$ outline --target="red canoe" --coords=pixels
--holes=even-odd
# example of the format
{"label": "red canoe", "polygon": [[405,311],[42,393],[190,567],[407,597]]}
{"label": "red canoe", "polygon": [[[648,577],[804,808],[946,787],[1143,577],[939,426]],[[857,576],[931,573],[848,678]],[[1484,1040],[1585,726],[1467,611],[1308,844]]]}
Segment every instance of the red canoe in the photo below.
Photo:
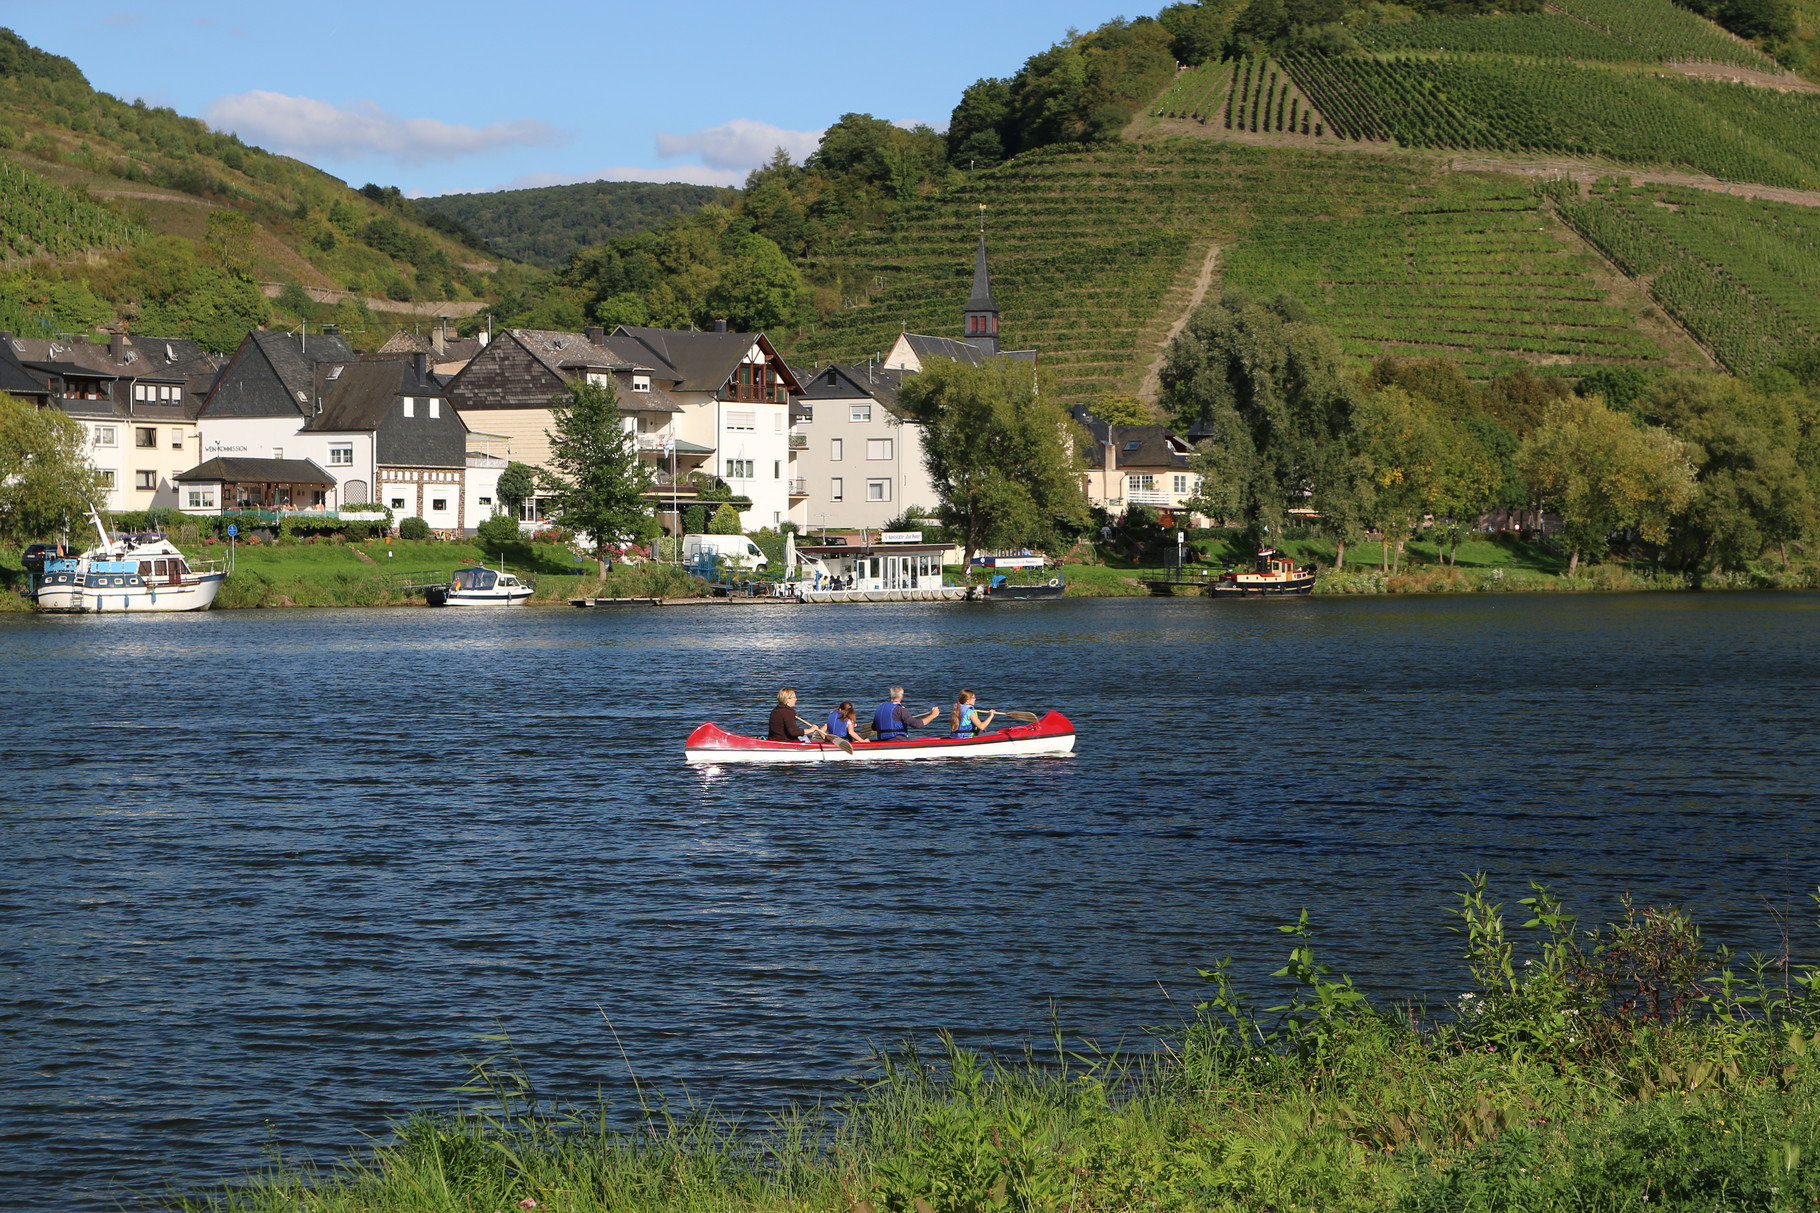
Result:
{"label": "red canoe", "polygon": [[1075,731],[1070,721],[1059,712],[1046,712],[1033,724],[1017,724],[968,738],[929,736],[890,741],[852,743],[851,752],[834,743],[773,741],[732,734],[709,722],[697,727],[685,741],[685,759],[696,764],[777,763],[1025,756],[1068,754],[1074,749]]}

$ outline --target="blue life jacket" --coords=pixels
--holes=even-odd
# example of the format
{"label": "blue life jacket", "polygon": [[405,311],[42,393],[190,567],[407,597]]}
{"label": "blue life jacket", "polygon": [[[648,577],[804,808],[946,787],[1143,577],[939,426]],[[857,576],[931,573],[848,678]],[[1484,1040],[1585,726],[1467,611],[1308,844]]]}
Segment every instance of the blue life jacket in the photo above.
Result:
{"label": "blue life jacket", "polygon": [[899,702],[888,701],[880,705],[875,711],[873,725],[879,739],[891,739],[908,737],[907,726],[897,719],[897,712],[902,706]]}
{"label": "blue life jacket", "polygon": [[831,736],[843,738],[850,738],[848,724],[841,718],[838,708],[829,712],[827,723],[827,730]]}
{"label": "blue life jacket", "polygon": [[959,725],[950,736],[959,737],[970,737],[979,734],[980,727],[975,717],[976,709],[975,705],[965,705],[960,708]]}

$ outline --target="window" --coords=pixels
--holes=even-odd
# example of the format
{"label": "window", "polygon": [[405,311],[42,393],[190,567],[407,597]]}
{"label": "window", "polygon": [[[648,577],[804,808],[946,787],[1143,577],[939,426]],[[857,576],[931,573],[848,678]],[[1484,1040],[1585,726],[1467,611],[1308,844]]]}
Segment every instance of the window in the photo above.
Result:
{"label": "window", "polygon": [[631,380],[631,390],[635,393],[648,393],[651,389],[651,379],[649,375],[642,375],[634,374]]}
{"label": "window", "polygon": [[213,508],[214,504],[213,492],[209,490],[188,490],[188,509],[200,509]]}
{"label": "window", "polygon": [[855,403],[850,406],[850,422],[869,422],[872,417],[871,403]]}
{"label": "window", "polygon": [[726,430],[731,431],[754,431],[756,427],[756,413],[752,411],[729,411],[726,415]]}
{"label": "window", "polygon": [[394,510],[401,510],[406,508],[406,499],[393,497],[389,501],[389,507]]}
{"label": "window", "polygon": [[480,506],[490,507],[493,503],[493,498],[489,496],[481,496],[477,498],[477,504]]}
{"label": "window", "polygon": [[104,470],[99,471],[101,487],[108,489],[112,489],[116,486],[115,474],[113,470]]}
{"label": "window", "polygon": [[137,470],[135,474],[135,487],[139,490],[156,490],[158,482],[158,473],[153,470]]}
{"label": "window", "polygon": [[831,439],[830,458],[831,461],[843,461],[843,442],[840,438]]}
{"label": "window", "polygon": [[171,432],[171,449],[182,449],[185,444],[183,431],[179,429],[173,429]]}
{"label": "window", "polygon": [[448,507],[446,498],[433,498],[431,502],[431,508],[433,512],[438,511],[446,511]]}
{"label": "window", "polygon": [[868,479],[867,484],[867,500],[873,502],[887,502],[892,499],[891,488],[891,481],[887,479]]}
{"label": "window", "polygon": [[338,443],[330,445],[328,452],[329,464],[333,466],[350,466],[354,463],[352,443]]}
{"label": "window", "polygon": [[428,417],[432,419],[438,419],[440,416],[440,404],[441,402],[439,398],[429,398],[427,402],[428,410]]}
{"label": "window", "polygon": [[1154,489],[1155,477],[1151,474],[1136,474],[1127,477],[1129,492],[1150,491]]}
{"label": "window", "polygon": [[406,396],[401,398],[402,402],[402,416],[406,418],[410,418],[414,417],[414,406],[415,402],[413,397]]}
{"label": "window", "polygon": [[888,438],[867,440],[867,460],[890,460],[893,456],[893,440]]}
{"label": "window", "polygon": [[783,411],[779,411],[774,414],[774,431],[780,433],[784,430],[785,422],[785,416]]}
{"label": "window", "polygon": [[135,427],[135,447],[140,448],[155,448],[157,444],[157,431],[155,427]]}
{"label": "window", "polygon": [[844,480],[840,477],[833,477],[830,482],[830,500],[837,501],[842,500],[844,495]]}
{"label": "window", "polygon": [[730,479],[751,479],[754,475],[754,461],[749,459],[727,459],[726,464],[726,476]]}
{"label": "window", "polygon": [[284,449],[281,447],[274,447],[272,451],[272,459],[279,460],[284,458]]}
{"label": "window", "polygon": [[1172,479],[1172,484],[1173,492],[1177,494],[1184,494],[1188,492],[1189,478],[1187,474],[1175,474]]}
{"label": "window", "polygon": [[117,445],[117,436],[116,427],[105,425],[97,425],[94,431],[94,444],[98,447],[113,447]]}
{"label": "window", "polygon": [[774,479],[783,479],[783,461],[779,460],[774,460]]}

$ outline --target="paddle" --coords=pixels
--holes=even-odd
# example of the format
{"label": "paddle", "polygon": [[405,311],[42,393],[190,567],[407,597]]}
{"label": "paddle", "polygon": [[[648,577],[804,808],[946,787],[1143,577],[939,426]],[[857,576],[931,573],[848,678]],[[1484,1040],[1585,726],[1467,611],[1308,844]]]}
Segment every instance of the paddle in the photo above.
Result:
{"label": "paddle", "polygon": [[807,730],[822,732],[826,740],[837,745],[847,754],[853,754],[854,750],[850,740],[833,736],[828,734],[818,726],[814,725],[800,717],[796,717],[797,723]]}
{"label": "paddle", "polygon": [[1035,713],[1002,709],[991,709],[998,715],[1025,723],[1034,724],[1041,718]]}

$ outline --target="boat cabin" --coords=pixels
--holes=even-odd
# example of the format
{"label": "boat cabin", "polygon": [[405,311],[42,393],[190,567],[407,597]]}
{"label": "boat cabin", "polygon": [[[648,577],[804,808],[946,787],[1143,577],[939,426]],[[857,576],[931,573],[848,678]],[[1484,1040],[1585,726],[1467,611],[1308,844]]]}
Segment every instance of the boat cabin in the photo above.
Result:
{"label": "boat cabin", "polygon": [[804,579],[815,589],[871,591],[922,591],[943,589],[943,557],[951,545],[935,543],[878,543],[867,545],[801,545],[795,550],[804,567]]}

